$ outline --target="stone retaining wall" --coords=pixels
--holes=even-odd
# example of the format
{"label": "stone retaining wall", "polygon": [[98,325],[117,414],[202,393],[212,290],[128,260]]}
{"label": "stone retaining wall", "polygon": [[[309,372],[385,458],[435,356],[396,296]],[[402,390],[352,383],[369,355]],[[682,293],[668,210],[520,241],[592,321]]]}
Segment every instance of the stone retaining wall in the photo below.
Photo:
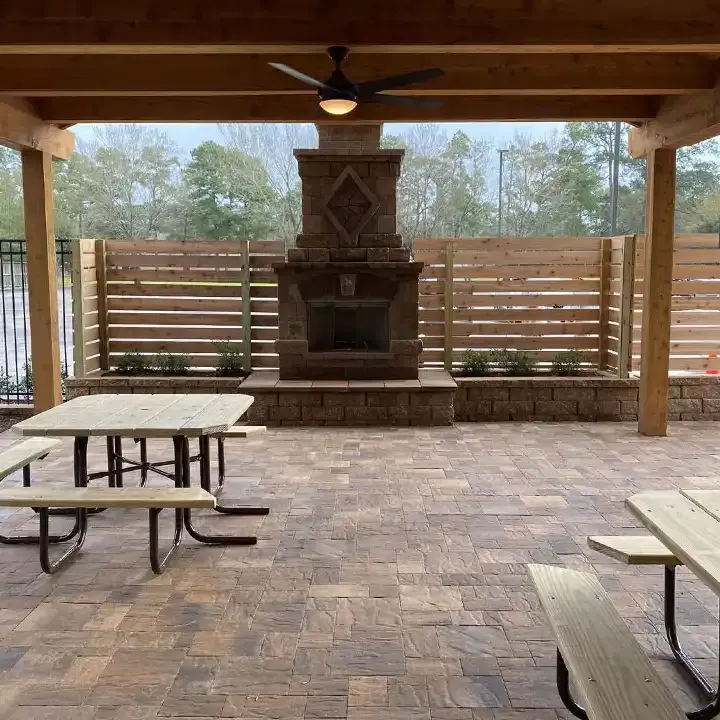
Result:
{"label": "stone retaining wall", "polygon": [[[428,383],[414,389],[379,388],[371,381],[348,381],[342,390],[334,388],[343,381],[300,384],[266,383],[261,378],[271,374],[267,371],[253,374],[242,386],[238,378],[156,377],[99,376],[88,378],[72,378],[67,381],[68,398],[97,393],[245,393],[256,397],[249,414],[250,423],[272,425],[450,425],[454,422],[528,421],[638,421],[639,380],[635,378],[589,377],[567,378],[545,377],[521,378],[486,377],[478,378],[456,378],[457,386]],[[671,377],[669,391],[669,420],[720,420],[720,376]]]}
{"label": "stone retaining wall", "polygon": [[382,390],[378,391],[305,391],[299,392],[277,391],[251,391],[256,400],[247,413],[250,424],[281,425],[336,425],[349,426],[372,425],[424,425],[453,425],[453,390],[449,389],[435,392]]}
{"label": "stone retaining wall", "polygon": [[[639,378],[618,379],[609,377],[547,378],[522,378],[482,377],[478,378],[457,378],[458,388],[455,393],[455,421],[460,422],[509,421],[634,421],[638,420]],[[669,398],[669,420],[720,420],[720,377],[712,376],[670,377]]]}

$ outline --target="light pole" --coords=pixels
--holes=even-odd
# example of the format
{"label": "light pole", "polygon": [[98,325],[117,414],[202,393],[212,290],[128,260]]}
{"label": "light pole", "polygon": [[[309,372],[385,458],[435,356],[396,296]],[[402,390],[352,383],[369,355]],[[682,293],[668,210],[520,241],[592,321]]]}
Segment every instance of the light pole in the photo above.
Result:
{"label": "light pole", "polygon": [[503,199],[503,181],[504,159],[505,154],[509,153],[508,149],[498,149],[499,157],[499,169],[498,192],[498,216],[497,233],[499,237],[502,235],[502,221]]}

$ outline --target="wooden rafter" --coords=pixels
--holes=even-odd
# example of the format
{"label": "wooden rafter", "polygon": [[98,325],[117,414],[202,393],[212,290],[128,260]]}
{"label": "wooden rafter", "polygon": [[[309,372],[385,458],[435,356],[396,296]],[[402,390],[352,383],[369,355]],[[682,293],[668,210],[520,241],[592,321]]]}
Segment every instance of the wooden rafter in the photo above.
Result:
{"label": "wooden rafter", "polygon": [[[355,81],[409,72],[428,65],[438,65],[446,72],[443,77],[406,89],[405,94],[420,95],[465,94],[469,95],[596,94],[642,94],[661,95],[698,92],[714,86],[713,62],[699,55],[679,54],[654,55],[639,53],[625,55],[607,54],[568,55],[564,54],[457,54],[434,56],[408,54],[374,55],[351,54],[343,69]],[[157,55],[153,56],[71,55],[0,55],[0,92],[28,96],[109,95],[312,94],[314,90],[270,67],[267,60],[279,60],[320,79],[328,78],[332,66],[325,53],[285,55]]]}
{"label": "wooden rafter", "polygon": [[74,148],[74,134],[46,122],[28,111],[25,104],[19,101],[0,103],[0,145],[5,145],[18,150],[35,149],[48,153],[53,157],[61,159],[68,159]]}
{"label": "wooden rafter", "polygon": [[646,155],[656,149],[667,148],[675,149],[711,138],[720,133],[720,84],[713,89],[682,98],[666,99],[660,108],[656,117],[630,132],[629,151],[634,158]]}
{"label": "wooden rafter", "polygon": [[82,2],[29,3],[25,0],[5,0],[0,7],[0,42],[7,52],[62,51],[88,52],[103,43],[105,53],[134,47],[146,51],[171,46],[192,53],[200,48],[224,50],[269,46],[292,48],[340,43],[359,46],[388,46],[456,48],[471,47],[494,51],[500,48],[526,50],[553,48],[562,51],[604,50],[625,52],[629,49],[711,52],[720,51],[720,6],[712,0],[687,0],[663,3],[659,13],[657,0],[597,0],[588,3],[576,0],[513,3],[496,0],[469,0],[461,3],[444,0],[369,0],[359,3],[319,0],[266,0],[256,3],[215,0],[136,0],[126,3],[109,0]]}
{"label": "wooden rafter", "polygon": [[[307,96],[213,96],[173,97],[61,97],[35,99],[39,114],[48,121],[60,124],[71,124],[85,122],[337,122],[337,118],[320,113],[315,98]],[[481,98],[464,96],[445,96],[443,106],[436,108],[362,104],[345,120],[351,122],[404,122],[550,120],[566,121],[622,119],[628,121],[647,120],[655,115],[658,100],[651,96],[621,96],[550,96],[534,97],[531,102],[524,96],[506,97],[497,96]]]}

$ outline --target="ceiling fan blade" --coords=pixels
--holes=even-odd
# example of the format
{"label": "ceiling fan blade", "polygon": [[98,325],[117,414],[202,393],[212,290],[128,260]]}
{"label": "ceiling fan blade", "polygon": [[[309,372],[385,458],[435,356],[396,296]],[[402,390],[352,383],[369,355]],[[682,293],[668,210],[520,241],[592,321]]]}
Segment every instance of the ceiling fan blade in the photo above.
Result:
{"label": "ceiling fan blade", "polygon": [[425,107],[441,107],[445,101],[426,98],[422,98],[410,96],[404,96],[390,95],[381,93],[377,93],[369,96],[360,98],[360,101],[364,103],[375,103],[410,106]]}
{"label": "ceiling fan blade", "polygon": [[322,82],[315,79],[284,64],[271,62],[270,61],[269,65],[282,72],[300,81],[319,89],[334,90],[323,82]]}
{"label": "ceiling fan blade", "polygon": [[444,71],[439,68],[432,68],[404,74],[363,82],[358,84],[358,90],[360,97],[383,91],[402,88],[406,86],[427,81],[444,75]]}

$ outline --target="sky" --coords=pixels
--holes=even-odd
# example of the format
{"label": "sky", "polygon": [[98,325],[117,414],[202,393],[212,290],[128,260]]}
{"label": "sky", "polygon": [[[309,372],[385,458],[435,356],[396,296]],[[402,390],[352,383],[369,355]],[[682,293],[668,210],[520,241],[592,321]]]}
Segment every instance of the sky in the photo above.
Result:
{"label": "sky", "polygon": [[[444,124],[449,134],[457,130],[462,130],[472,137],[488,140],[498,149],[505,147],[518,132],[537,138],[541,138],[562,127],[564,123],[536,122],[510,123],[448,123]],[[156,128],[168,134],[183,155],[188,155],[192,149],[204,141],[211,140],[222,142],[222,137],[217,124],[209,123],[149,123],[148,126]],[[71,128],[80,139],[92,139],[94,126],[90,124],[81,124]],[[388,123],[385,127],[385,133],[397,134],[408,128],[410,124]]]}

